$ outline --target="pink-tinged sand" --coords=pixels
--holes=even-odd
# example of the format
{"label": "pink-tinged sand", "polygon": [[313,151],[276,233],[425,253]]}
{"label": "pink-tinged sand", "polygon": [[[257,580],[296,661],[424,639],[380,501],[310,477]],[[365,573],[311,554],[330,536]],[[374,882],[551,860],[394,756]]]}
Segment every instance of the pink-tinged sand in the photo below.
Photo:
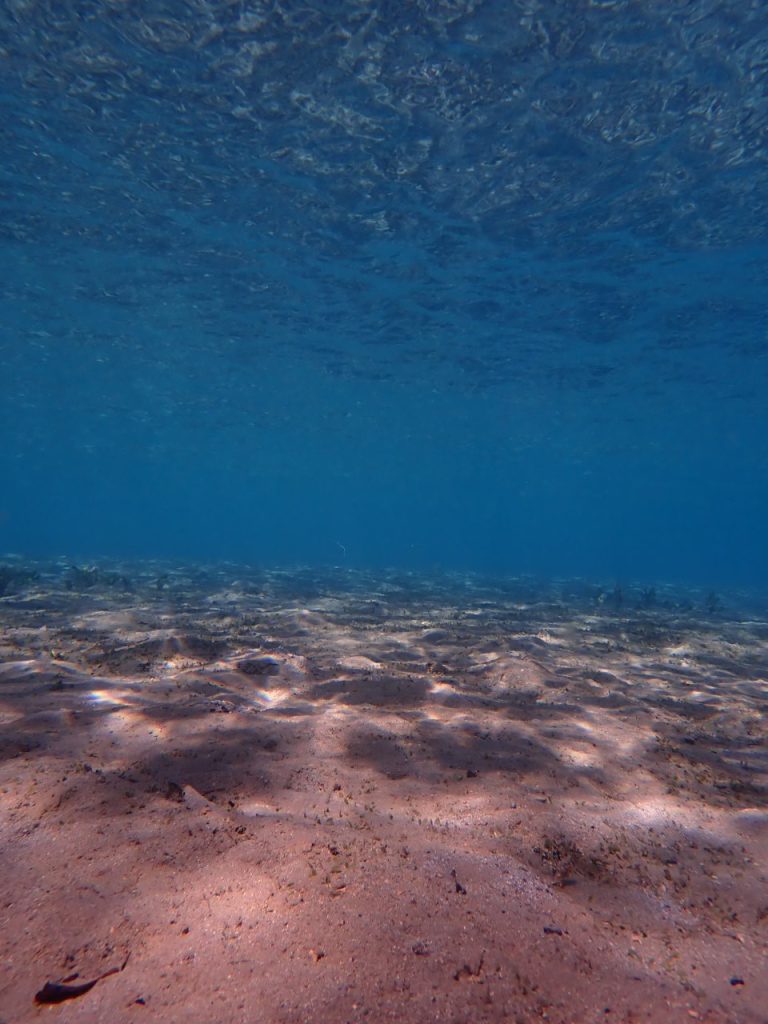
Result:
{"label": "pink-tinged sand", "polygon": [[[230,572],[226,585],[139,581],[133,590],[36,583],[0,605],[0,1022],[115,1022],[313,1022],[555,1022],[764,1023],[768,1018],[768,807],[766,733],[768,627],[760,620],[722,614],[714,621],[672,608],[631,612],[499,596],[417,592],[362,577],[353,589],[330,582],[302,603],[282,580],[245,588]],[[52,1008],[33,1003],[43,983],[77,973],[85,981],[126,960],[128,965],[81,997]]]}

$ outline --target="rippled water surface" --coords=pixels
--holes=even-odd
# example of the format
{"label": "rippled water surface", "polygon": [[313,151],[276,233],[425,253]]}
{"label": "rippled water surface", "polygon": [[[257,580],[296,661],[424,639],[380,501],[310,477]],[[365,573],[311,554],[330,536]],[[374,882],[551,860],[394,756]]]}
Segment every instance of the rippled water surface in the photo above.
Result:
{"label": "rippled water surface", "polygon": [[0,548],[33,554],[130,555],[570,573],[761,584],[768,564],[766,271],[768,267],[768,11],[759,0],[583,0],[270,2],[222,0],[1,0],[0,5],[0,298]]}

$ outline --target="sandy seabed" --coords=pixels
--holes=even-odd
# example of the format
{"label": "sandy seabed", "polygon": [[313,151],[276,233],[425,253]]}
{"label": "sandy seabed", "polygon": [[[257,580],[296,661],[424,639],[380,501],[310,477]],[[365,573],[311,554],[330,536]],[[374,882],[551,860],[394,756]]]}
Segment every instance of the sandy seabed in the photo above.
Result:
{"label": "sandy seabed", "polygon": [[[139,564],[37,564],[6,558],[0,579],[0,1022],[299,1024],[408,1022],[665,1022],[768,1022],[768,606],[754,597],[558,581],[342,570],[315,571]],[[123,964],[80,997],[40,1006],[34,997],[47,981],[78,985]]]}

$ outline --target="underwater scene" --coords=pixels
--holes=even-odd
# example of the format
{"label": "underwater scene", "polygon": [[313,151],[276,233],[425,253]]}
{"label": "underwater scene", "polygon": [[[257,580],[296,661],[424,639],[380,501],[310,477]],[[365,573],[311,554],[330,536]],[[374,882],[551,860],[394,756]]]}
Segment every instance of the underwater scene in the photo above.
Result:
{"label": "underwater scene", "polygon": [[0,1024],[143,1021],[176,1024],[595,1024],[766,1024],[768,982],[768,7],[753,0],[0,0]]}

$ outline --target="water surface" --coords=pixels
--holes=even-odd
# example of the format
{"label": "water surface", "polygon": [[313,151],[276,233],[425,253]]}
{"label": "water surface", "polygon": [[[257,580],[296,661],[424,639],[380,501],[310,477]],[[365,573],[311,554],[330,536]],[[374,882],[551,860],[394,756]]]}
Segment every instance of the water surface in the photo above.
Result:
{"label": "water surface", "polygon": [[768,15],[760,2],[582,2],[470,0],[320,3],[199,0],[158,2],[7,0],[0,5],[0,233],[0,549],[36,556],[131,556],[522,572],[675,580],[703,586],[764,583],[767,441],[765,291],[768,245],[766,162]]}

